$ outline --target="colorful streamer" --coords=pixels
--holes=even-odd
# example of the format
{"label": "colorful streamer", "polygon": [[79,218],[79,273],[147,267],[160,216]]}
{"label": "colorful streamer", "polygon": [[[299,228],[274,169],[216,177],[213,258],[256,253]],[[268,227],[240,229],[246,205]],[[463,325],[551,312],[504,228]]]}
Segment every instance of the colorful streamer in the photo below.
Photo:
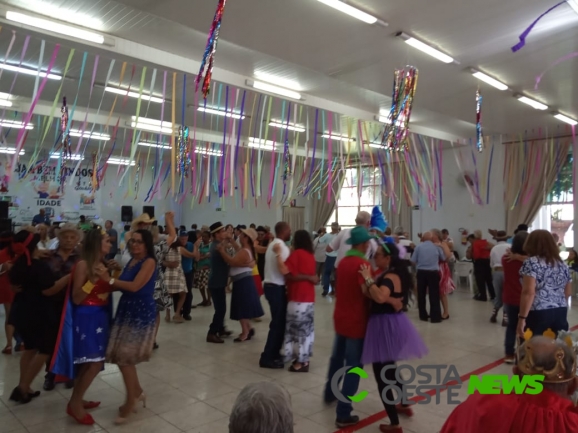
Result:
{"label": "colorful streamer", "polygon": [[[215,55],[225,6],[227,0],[219,0],[218,6],[209,32],[208,39],[206,47],[201,64],[199,73],[196,78],[195,83],[195,93],[197,91],[202,78],[203,82],[202,91],[205,101],[208,94],[209,94]],[[205,66],[207,63],[208,59],[208,65],[205,73]]]}
{"label": "colorful streamer", "polygon": [[188,177],[190,169],[190,155],[188,150],[189,134],[189,128],[186,126],[180,126],[178,131],[178,135],[177,164],[177,171],[181,176]]}
{"label": "colorful streamer", "polygon": [[477,148],[479,152],[482,152],[484,148],[483,134],[482,125],[482,103],[483,99],[479,88],[476,93],[476,136]]}
{"label": "colorful streamer", "polygon": [[387,149],[398,151],[402,151],[407,145],[408,125],[409,125],[413,102],[417,86],[418,74],[418,70],[412,66],[406,66],[406,69],[399,70],[395,70],[394,77],[392,100],[392,106],[387,117],[386,123],[382,137],[382,146]]}
{"label": "colorful streamer", "polygon": [[511,48],[512,52],[516,52],[525,46],[526,38],[533,29],[540,19],[542,18],[550,12],[558,7],[563,4],[566,4],[568,1],[564,0],[559,3],[555,5],[550,8],[545,12],[538,17],[519,37],[519,42]]}
{"label": "colorful streamer", "polygon": [[536,77],[535,86],[535,90],[537,90],[540,83],[544,75],[552,68],[564,62],[573,58],[578,57],[578,52],[574,52],[567,55],[563,56],[559,58],[547,67],[540,75]]}

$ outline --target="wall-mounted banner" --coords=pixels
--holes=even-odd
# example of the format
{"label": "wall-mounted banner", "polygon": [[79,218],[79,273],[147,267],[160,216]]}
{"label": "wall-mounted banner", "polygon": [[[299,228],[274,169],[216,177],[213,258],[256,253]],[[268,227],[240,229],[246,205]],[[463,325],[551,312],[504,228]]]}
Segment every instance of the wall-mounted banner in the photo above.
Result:
{"label": "wall-mounted banner", "polygon": [[[33,168],[26,178],[22,179],[29,169],[26,163],[19,163],[14,171],[17,175],[12,178],[8,184],[5,163],[0,162],[0,199],[10,201],[10,217],[15,223],[24,224],[30,223],[34,215],[38,214],[40,209],[44,208],[49,216],[54,221],[77,221],[80,215],[84,215],[89,219],[97,218],[100,213],[100,203],[97,196],[98,191],[93,191],[93,167],[80,167],[75,171],[70,167],[63,167],[64,173],[57,172],[56,166],[41,165]],[[75,180],[72,184],[67,181],[59,182],[63,174],[67,180],[73,175]]]}

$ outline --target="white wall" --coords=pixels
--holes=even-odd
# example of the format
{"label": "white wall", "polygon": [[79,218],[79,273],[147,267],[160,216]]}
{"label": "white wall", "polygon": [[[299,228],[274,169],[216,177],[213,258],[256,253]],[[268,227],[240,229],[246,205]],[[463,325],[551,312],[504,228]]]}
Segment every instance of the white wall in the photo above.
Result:
{"label": "white wall", "polygon": [[[465,252],[465,247],[461,245],[461,237],[459,229],[464,228],[470,233],[477,229],[482,230],[485,236],[490,237],[486,230],[490,228],[500,230],[505,229],[506,217],[506,209],[503,198],[504,187],[503,182],[503,170],[505,153],[502,145],[496,145],[494,152],[491,175],[489,203],[482,206],[474,204],[466,187],[458,182],[460,171],[456,162],[453,149],[443,150],[443,204],[435,211],[427,205],[427,201],[420,203],[420,210],[414,210],[412,215],[413,237],[414,241],[418,240],[417,233],[423,232],[433,228],[441,229],[446,228],[454,240],[455,248],[462,257]],[[478,166],[483,165],[478,162]]]}

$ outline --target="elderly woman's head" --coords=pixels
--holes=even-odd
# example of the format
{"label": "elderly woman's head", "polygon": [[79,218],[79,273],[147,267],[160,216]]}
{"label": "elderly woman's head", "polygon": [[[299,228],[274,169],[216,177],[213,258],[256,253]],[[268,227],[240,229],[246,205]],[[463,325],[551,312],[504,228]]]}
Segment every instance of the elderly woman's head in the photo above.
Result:
{"label": "elderly woman's head", "polygon": [[562,262],[560,255],[559,248],[550,232],[546,230],[533,230],[528,236],[524,245],[525,252],[530,256],[536,256],[542,258],[549,264],[553,265],[557,262]]}
{"label": "elderly woman's head", "polygon": [[260,382],[247,385],[239,394],[231,412],[229,424],[229,433],[293,433],[294,429],[293,416],[291,405],[291,399],[289,393],[279,385],[272,382]]}

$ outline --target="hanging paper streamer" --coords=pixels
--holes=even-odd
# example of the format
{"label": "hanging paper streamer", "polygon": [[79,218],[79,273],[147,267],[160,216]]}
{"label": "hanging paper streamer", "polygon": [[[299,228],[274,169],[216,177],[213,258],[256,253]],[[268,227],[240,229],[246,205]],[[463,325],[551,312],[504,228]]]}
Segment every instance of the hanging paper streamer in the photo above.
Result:
{"label": "hanging paper streamer", "polygon": [[533,29],[540,19],[556,8],[563,4],[566,4],[568,1],[564,0],[549,9],[537,18],[519,37],[519,43],[513,46],[511,49],[514,53],[518,51],[525,46],[525,42],[526,38]]}
{"label": "hanging paper streamer", "polygon": [[402,151],[407,145],[407,140],[408,128],[418,77],[418,70],[414,67],[406,65],[406,69],[396,70],[394,74],[394,79],[392,101],[392,106],[388,116],[382,138],[382,144],[385,148],[398,151]]}
{"label": "hanging paper streamer", "polygon": [[188,178],[190,166],[190,153],[188,152],[189,132],[189,128],[185,126],[180,126],[178,132],[178,142],[177,165],[177,172],[182,175]]}
{"label": "hanging paper streamer", "polygon": [[482,152],[484,147],[483,139],[482,122],[482,103],[483,99],[479,88],[476,93],[476,134],[477,148],[479,152]]}
{"label": "hanging paper streamer", "polygon": [[[202,90],[205,101],[209,93],[214,62],[214,57],[216,52],[218,39],[224,10],[226,4],[226,0],[219,0],[218,6],[209,32],[207,44],[203,57],[199,73],[196,78],[195,83],[195,92],[197,92],[201,79],[203,79],[203,83]],[[208,64],[205,73],[205,66],[207,63],[208,58]]]}
{"label": "hanging paper streamer", "polygon": [[535,88],[535,90],[537,90],[543,76],[552,68],[564,62],[573,58],[578,57],[578,52],[574,52],[559,58],[554,62],[547,67],[540,75],[536,77]]}

